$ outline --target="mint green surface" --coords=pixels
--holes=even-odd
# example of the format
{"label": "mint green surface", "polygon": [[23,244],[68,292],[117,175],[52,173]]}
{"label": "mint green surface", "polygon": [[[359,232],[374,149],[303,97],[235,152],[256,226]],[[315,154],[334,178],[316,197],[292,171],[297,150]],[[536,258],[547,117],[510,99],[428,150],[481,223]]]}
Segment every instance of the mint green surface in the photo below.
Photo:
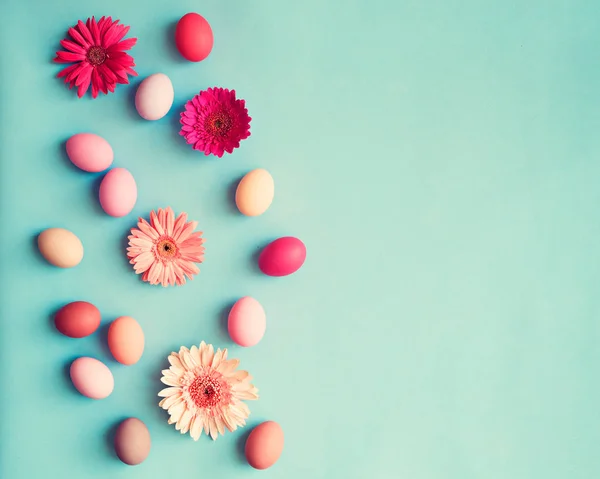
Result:
{"label": "mint green surface", "polygon": [[[600,320],[600,134],[599,2],[579,0],[481,1],[285,1],[263,0],[54,2],[7,0],[1,5],[0,202],[3,237],[0,348],[2,379],[0,438],[2,479],[276,478],[281,479],[591,479],[600,477]],[[213,441],[180,436],[157,405],[160,373],[171,350],[205,341],[228,348],[254,376],[262,398],[251,405],[249,427]],[[132,51],[140,77],[108,97],[79,99],[54,77],[61,67],[50,62],[61,38],[79,18],[105,14],[120,18],[140,41]],[[183,287],[163,289],[140,282],[124,258],[124,238],[139,216],[167,204],[199,221],[206,238],[206,259],[199,277]],[[252,115],[252,135],[233,155],[208,159],[188,148],[178,134],[178,117],[184,101],[210,85],[235,88]],[[116,166],[127,167],[136,178],[140,194],[133,213],[123,219],[110,218],[101,212],[93,192],[101,176],[77,171],[65,159],[63,141],[81,130],[95,132],[112,143]],[[141,323],[147,338],[144,356],[137,365],[125,368],[111,359],[101,333],[78,341],[63,337],[52,328],[51,315],[61,304],[84,298],[101,308],[104,326],[119,315],[131,315]],[[258,346],[246,350],[232,344],[223,325],[233,300],[249,294],[264,304],[268,319],[267,334]],[[307,244],[308,258],[301,271],[287,278],[265,278],[255,267],[255,254],[266,242],[283,235],[296,235]],[[174,22],[189,10],[203,14],[213,26],[216,46],[208,60],[194,65],[179,58],[171,41]],[[278,420],[287,435],[284,453],[273,469],[258,473],[245,464],[241,451],[249,429],[264,420]],[[270,170],[276,182],[276,199],[267,214],[257,218],[242,218],[231,201],[235,184],[244,173],[259,166]],[[76,269],[62,271],[49,266],[37,254],[33,239],[42,229],[56,226],[73,230],[85,244],[85,259]],[[95,403],[76,394],[64,369],[79,355],[95,356],[113,369],[116,385],[113,396]],[[148,461],[134,468],[123,465],[111,454],[110,429],[127,416],[137,416],[149,426],[153,443]],[[138,81],[157,71],[172,78],[177,98],[169,117],[157,122],[142,121],[132,105]]]}

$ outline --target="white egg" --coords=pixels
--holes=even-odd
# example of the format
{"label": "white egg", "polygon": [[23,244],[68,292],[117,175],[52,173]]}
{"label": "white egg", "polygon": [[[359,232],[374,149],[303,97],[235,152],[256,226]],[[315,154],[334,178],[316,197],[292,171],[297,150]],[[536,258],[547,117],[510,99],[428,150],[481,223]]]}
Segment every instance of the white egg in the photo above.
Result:
{"label": "white egg", "polygon": [[136,92],[135,103],[136,109],[142,118],[149,120],[157,120],[164,117],[169,111],[173,103],[174,97],[174,91],[172,83],[168,76],[162,73],[157,73],[149,76],[141,82]]}

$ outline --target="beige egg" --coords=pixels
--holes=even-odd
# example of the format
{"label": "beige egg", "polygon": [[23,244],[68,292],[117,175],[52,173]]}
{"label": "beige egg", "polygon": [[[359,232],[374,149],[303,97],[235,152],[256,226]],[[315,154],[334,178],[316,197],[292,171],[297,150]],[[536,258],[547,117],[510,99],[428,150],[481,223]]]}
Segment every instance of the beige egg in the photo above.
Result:
{"label": "beige egg", "polygon": [[68,230],[60,228],[49,228],[41,233],[38,237],[38,247],[41,254],[50,264],[62,268],[70,268],[80,264],[84,254],[83,246],[79,238],[74,234]]}
{"label": "beige egg", "polygon": [[236,204],[240,212],[247,216],[257,216],[263,214],[270,206],[274,197],[274,181],[269,172],[264,169],[255,169],[246,174],[239,183],[236,192]]}

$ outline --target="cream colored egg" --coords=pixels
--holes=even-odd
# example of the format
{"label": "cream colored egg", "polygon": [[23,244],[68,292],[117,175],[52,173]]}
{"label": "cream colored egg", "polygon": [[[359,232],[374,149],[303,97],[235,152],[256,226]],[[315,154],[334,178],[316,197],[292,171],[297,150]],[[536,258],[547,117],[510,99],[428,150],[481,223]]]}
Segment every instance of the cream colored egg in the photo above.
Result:
{"label": "cream colored egg", "polygon": [[51,228],[42,232],[38,237],[38,248],[43,257],[52,265],[62,268],[70,268],[79,264],[83,258],[84,252],[82,242],[75,234],[68,230],[60,228]]}
{"label": "cream colored egg", "polygon": [[263,214],[270,206],[274,197],[274,181],[270,173],[264,169],[255,169],[246,174],[239,183],[236,192],[236,204],[240,212],[247,216],[257,216]]}
{"label": "cream colored egg", "polygon": [[157,120],[163,118],[169,111],[173,103],[174,97],[174,91],[172,83],[168,76],[162,73],[156,73],[145,78],[137,89],[135,100],[135,105],[137,110],[141,117],[147,120]]}

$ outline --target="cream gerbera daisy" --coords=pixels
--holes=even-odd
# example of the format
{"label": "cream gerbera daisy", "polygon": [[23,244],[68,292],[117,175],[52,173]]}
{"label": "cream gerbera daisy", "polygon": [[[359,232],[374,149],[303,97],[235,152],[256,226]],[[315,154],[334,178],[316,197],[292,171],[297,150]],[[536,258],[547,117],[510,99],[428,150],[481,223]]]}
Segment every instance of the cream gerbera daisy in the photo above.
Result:
{"label": "cream gerbera daisy", "polygon": [[194,440],[198,440],[203,431],[215,441],[219,434],[223,435],[226,428],[231,432],[244,425],[250,413],[249,408],[242,400],[258,400],[258,389],[251,384],[252,376],[246,371],[236,369],[239,363],[238,359],[227,359],[227,349],[218,349],[215,353],[213,346],[202,341],[199,347],[193,346],[189,349],[181,346],[179,353],[172,352],[168,357],[170,368],[163,370],[161,381],[169,387],[159,392],[158,396],[163,398],[158,405],[169,412],[169,424],[173,424],[183,434],[189,432]]}

